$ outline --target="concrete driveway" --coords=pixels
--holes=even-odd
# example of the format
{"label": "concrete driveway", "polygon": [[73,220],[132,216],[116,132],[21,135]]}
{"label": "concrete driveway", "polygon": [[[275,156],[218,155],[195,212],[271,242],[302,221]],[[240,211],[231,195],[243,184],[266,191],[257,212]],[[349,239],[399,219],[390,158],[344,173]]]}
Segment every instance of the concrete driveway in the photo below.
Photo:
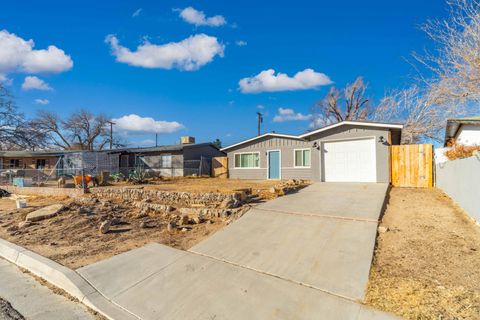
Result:
{"label": "concrete driveway", "polygon": [[297,193],[262,204],[251,210],[240,219],[188,251],[181,251],[157,244],[152,244],[76,270],[110,300],[142,319],[395,319],[390,315],[370,309],[357,303],[363,297],[368,278],[375,240],[377,223],[388,186],[384,184],[315,184]]}
{"label": "concrete driveway", "polygon": [[363,299],[372,259],[377,227],[377,221],[380,215],[388,186],[384,184],[344,184],[323,183],[310,186],[300,192],[265,203],[252,210],[240,220],[190,249],[190,251],[208,256],[300,283],[353,300]]}

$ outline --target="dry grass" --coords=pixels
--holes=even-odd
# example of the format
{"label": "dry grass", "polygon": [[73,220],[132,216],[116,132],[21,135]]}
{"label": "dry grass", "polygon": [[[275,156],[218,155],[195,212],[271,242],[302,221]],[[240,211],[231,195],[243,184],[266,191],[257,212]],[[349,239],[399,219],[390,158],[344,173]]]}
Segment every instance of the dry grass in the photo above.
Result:
{"label": "dry grass", "polygon": [[399,315],[406,319],[480,319],[480,229],[444,193],[436,189],[421,189],[393,188],[390,194],[390,200],[381,225],[390,230],[379,235],[366,298],[368,305]]}
{"label": "dry grass", "polygon": [[445,152],[446,157],[450,160],[454,160],[473,156],[477,154],[480,150],[480,146],[465,146],[460,144],[456,144],[449,150]]}

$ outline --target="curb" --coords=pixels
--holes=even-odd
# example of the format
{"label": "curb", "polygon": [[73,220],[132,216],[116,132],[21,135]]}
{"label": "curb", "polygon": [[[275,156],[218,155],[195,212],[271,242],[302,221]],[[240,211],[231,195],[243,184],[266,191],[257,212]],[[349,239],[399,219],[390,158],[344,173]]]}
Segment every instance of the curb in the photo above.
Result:
{"label": "curb", "polygon": [[48,282],[65,291],[69,294],[76,298],[82,303],[111,320],[136,320],[141,319],[127,311],[106,298],[95,288],[82,277],[77,272],[27,249],[2,239],[0,239],[0,256],[14,264],[25,269]]}

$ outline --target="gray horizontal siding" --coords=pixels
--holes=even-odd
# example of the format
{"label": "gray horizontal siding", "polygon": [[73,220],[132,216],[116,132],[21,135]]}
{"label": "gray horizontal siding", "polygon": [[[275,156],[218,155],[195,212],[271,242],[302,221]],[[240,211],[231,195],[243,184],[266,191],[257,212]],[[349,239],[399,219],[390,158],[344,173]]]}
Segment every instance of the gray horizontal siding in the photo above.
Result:
{"label": "gray horizontal siding", "polygon": [[[322,157],[322,143],[333,140],[351,139],[371,137],[375,138],[376,150],[376,170],[377,182],[382,182],[386,183],[390,182],[389,147],[388,143],[383,143],[379,141],[381,135],[387,140],[389,129],[387,128],[377,128],[355,125],[344,125],[307,137],[311,142],[316,142],[320,146],[320,150],[312,154],[312,167],[313,175],[322,182],[324,174],[324,170],[323,163],[321,166]],[[398,144],[398,142],[394,140],[394,144]]]}
{"label": "gray horizontal siding", "polygon": [[[388,183],[390,180],[389,151],[389,144],[380,142],[380,135],[387,139],[389,130],[388,128],[376,128],[357,125],[344,125],[310,136],[306,137],[307,141],[290,138],[270,137],[266,137],[247,143],[238,146],[227,151],[229,174],[231,178],[240,179],[267,179],[267,154],[268,150],[281,150],[281,179],[305,179],[317,181],[322,181],[323,177],[322,151],[323,143],[329,141],[334,140],[357,139],[371,137],[375,139],[376,150],[377,176],[377,182],[383,182]],[[260,169],[234,169],[234,154],[244,152],[260,152]],[[294,149],[304,149],[311,149],[311,168],[294,168]],[[398,144],[400,139],[400,135],[398,131],[392,132],[392,144]],[[317,142],[318,148],[313,148],[314,142]]]}
{"label": "gray horizontal siding", "polygon": [[[241,169],[229,168],[229,177],[232,179],[240,179],[259,180],[263,180],[267,179],[267,172],[266,168],[256,169]],[[229,162],[230,164],[230,159]]]}
{"label": "gray horizontal siding", "polygon": [[[311,149],[311,142],[289,138],[270,137],[266,137],[247,144],[242,145],[232,149],[228,150],[227,155],[228,159],[229,173],[230,178],[237,179],[267,179],[268,175],[267,164],[268,166],[267,153],[270,150],[280,150],[281,154],[281,179],[304,179],[311,180],[315,177],[312,176],[312,170],[308,168],[294,168],[294,149]],[[246,152],[259,152],[260,156],[260,169],[239,169],[234,168],[234,155],[237,153],[243,153]]]}

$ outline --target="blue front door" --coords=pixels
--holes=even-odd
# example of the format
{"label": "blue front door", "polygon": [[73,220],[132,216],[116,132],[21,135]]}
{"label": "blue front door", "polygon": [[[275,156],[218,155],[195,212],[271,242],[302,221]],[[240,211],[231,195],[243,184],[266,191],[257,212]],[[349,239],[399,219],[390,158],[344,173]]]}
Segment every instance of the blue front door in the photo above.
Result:
{"label": "blue front door", "polygon": [[280,179],[280,151],[269,151],[268,154],[268,178],[271,179]]}

